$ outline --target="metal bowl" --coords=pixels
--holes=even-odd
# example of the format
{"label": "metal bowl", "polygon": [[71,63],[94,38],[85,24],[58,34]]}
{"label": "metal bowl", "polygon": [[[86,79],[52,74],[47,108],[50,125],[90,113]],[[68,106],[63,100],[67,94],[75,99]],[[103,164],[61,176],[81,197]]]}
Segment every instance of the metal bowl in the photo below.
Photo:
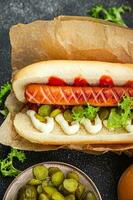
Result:
{"label": "metal bowl", "polygon": [[[59,167],[64,173],[65,174],[69,171],[73,170],[77,172],[79,175],[81,183],[83,183],[86,187],[86,189],[91,191],[94,192],[95,196],[96,196],[97,200],[102,200],[101,196],[96,186],[92,180],[82,171],[74,166],[71,165],[66,163],[58,162],[45,162],[37,164],[37,165],[42,164],[48,167]],[[15,200],[17,196],[17,194],[20,188],[27,183],[27,181],[33,178],[32,169],[35,165],[33,166],[32,166],[23,171],[19,176],[17,176],[9,186],[3,198],[3,200],[9,200],[13,199]]]}

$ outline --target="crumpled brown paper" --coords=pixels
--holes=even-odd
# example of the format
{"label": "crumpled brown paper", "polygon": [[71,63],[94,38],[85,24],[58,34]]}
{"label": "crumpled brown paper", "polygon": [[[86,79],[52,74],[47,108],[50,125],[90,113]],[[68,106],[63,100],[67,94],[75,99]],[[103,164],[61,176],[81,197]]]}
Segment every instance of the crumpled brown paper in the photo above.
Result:
{"label": "crumpled brown paper", "polygon": [[[11,27],[10,32],[10,38],[12,49],[11,55],[12,59],[12,63],[13,73],[18,70],[29,64],[43,60],[56,59],[92,60],[107,61],[114,62],[133,63],[133,30],[129,29],[107,22],[100,20],[93,19],[88,17],[78,17],[60,16],[50,21],[36,21],[29,24],[19,24]],[[40,151],[52,150],[57,149],[63,147],[61,146],[47,146],[36,144],[31,143],[18,135],[13,127],[13,118],[15,114],[20,111],[23,106],[20,102],[18,102],[12,91],[6,101],[6,105],[9,109],[9,113],[6,119],[0,128],[0,143],[19,149],[27,150]],[[93,153],[101,153],[109,151],[123,152],[127,153],[132,156],[133,144],[103,145],[89,145],[71,145],[63,146],[65,148],[74,149],[86,152]]]}
{"label": "crumpled brown paper", "polygon": [[108,61],[112,62],[133,63],[133,30],[107,22],[102,21],[87,17],[73,17],[59,16],[53,20],[45,21],[36,21],[29,24],[19,24],[11,27],[10,32],[10,38],[12,49],[12,65],[14,69],[18,69],[25,66],[38,61],[47,60],[58,59],[89,60]]}

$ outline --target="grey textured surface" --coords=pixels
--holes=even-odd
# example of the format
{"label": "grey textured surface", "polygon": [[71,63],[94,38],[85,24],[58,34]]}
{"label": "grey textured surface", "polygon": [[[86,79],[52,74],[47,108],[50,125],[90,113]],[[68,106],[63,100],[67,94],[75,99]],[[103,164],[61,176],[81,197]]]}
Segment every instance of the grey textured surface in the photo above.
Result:
{"label": "grey textured surface", "polygon": [[[87,9],[94,5],[98,3],[102,3],[107,7],[117,5],[126,4],[133,5],[133,0],[109,0],[105,1],[99,0],[20,0],[0,0],[0,85],[10,80],[11,73],[10,58],[10,46],[8,33],[11,26],[17,23],[27,23],[33,21],[37,19],[50,19],[58,15],[86,15]],[[88,174],[91,177],[98,187],[104,200],[117,200],[117,186],[118,180],[121,174],[126,168],[130,163],[133,163],[133,159],[128,157],[124,155],[119,156],[112,153],[107,153],[103,155],[96,156],[76,151],[64,150],[57,150],[59,151],[44,152],[40,153],[30,152],[26,152],[27,157],[27,161],[23,165],[19,165],[16,160],[16,166],[23,170],[28,167],[39,162],[48,161],[61,161],[69,163],[74,165],[78,167]],[[0,199],[2,199],[4,193],[13,178],[3,178],[0,174]],[[133,27],[133,13],[124,15],[125,19],[128,26]],[[1,145],[0,148],[0,157],[4,157],[10,150],[10,147],[5,147]]]}

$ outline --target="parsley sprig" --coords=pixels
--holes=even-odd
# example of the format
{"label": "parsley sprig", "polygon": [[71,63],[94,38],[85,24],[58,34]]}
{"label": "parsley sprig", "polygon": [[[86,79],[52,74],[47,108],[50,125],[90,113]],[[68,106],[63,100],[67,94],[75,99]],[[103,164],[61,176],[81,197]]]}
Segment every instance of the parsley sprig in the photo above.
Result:
{"label": "parsley sprig", "polygon": [[130,96],[126,96],[124,97],[122,102],[118,104],[118,108],[113,108],[110,113],[107,123],[108,128],[111,129],[122,128],[122,127],[124,128],[127,124],[128,120],[131,119],[132,115],[133,103],[133,98],[129,97]]}
{"label": "parsley sprig", "polygon": [[87,14],[95,18],[98,18],[103,19],[107,21],[113,22],[121,25],[126,26],[126,25],[123,19],[122,15],[126,12],[131,12],[132,10],[133,9],[129,6],[123,5],[118,7],[114,6],[107,9],[102,5],[97,5],[93,6],[89,11],[88,9]]}
{"label": "parsley sprig", "polygon": [[13,164],[14,157],[15,158],[17,158],[22,164],[25,161],[26,157],[23,151],[19,151],[16,149],[11,149],[11,151],[5,159],[1,159],[0,162],[0,171],[3,176],[8,176],[12,177],[13,175],[13,177],[18,175],[21,171],[15,168]]}
{"label": "parsley sprig", "polygon": [[72,110],[72,117],[74,121],[78,121],[80,122],[84,117],[90,119],[90,120],[94,120],[99,110],[99,107],[95,107],[88,104],[87,106],[82,106],[84,107],[80,106],[75,106]]}
{"label": "parsley sprig", "polygon": [[4,85],[0,87],[0,114],[2,114],[5,118],[7,116],[8,112],[8,110],[4,104],[4,100],[6,95],[11,91],[11,84],[9,83],[8,83],[4,84]]}
{"label": "parsley sprig", "polygon": [[94,120],[100,108],[99,107],[95,107],[90,105],[87,105],[85,108],[84,116],[89,119],[92,120]]}

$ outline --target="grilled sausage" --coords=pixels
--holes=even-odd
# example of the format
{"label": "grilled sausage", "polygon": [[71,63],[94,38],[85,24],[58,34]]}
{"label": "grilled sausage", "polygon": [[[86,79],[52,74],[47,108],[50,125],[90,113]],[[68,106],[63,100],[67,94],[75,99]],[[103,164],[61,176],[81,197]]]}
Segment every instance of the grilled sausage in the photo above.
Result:
{"label": "grilled sausage", "polygon": [[26,86],[25,93],[25,97],[27,101],[28,102],[40,104],[47,104],[68,105],[83,105],[89,103],[90,105],[97,106],[115,106],[120,102],[123,97],[123,96],[128,95],[132,97],[133,97],[133,88],[129,87],[110,87],[112,88],[106,87],[84,87],[64,86],[50,86],[42,84],[30,84]]}

